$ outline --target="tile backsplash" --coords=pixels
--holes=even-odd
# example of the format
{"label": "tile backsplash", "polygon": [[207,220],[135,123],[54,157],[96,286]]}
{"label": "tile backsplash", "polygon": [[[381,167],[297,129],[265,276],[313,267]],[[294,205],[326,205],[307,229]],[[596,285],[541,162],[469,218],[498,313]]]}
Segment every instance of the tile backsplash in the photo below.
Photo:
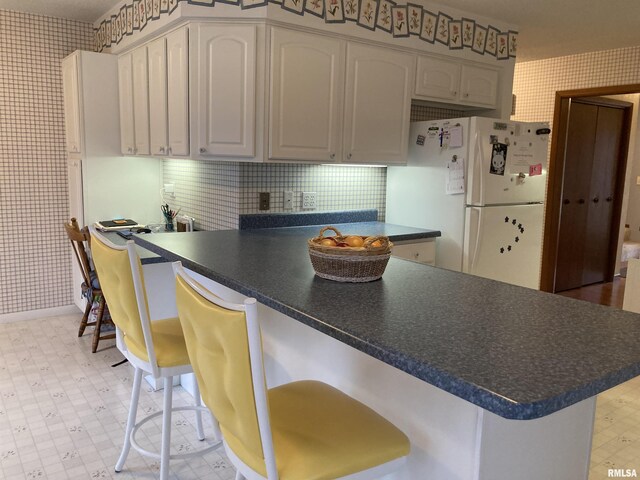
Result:
{"label": "tile backsplash", "polygon": [[93,24],[5,10],[0,10],[0,207],[4,223],[0,231],[0,315],[70,305],[72,301],[71,248],[62,224],[69,218],[69,206],[67,180],[67,160],[65,144],[61,60],[76,49],[92,49]]}
{"label": "tile backsplash", "polygon": [[[171,159],[163,161],[163,182],[175,184],[175,198],[164,197],[172,207],[196,219],[195,228],[204,230],[234,229],[239,227],[239,214],[292,212],[309,211],[302,209],[302,192],[315,192],[317,200],[316,211],[329,211],[363,209],[377,209],[380,222],[385,220],[386,167],[369,167],[307,164],[247,163]],[[416,121],[452,118],[473,114],[465,111],[415,104],[411,108],[411,121]],[[259,210],[259,192],[270,192],[270,207],[268,211]],[[284,191],[294,191],[293,206],[291,210],[284,210]]]}

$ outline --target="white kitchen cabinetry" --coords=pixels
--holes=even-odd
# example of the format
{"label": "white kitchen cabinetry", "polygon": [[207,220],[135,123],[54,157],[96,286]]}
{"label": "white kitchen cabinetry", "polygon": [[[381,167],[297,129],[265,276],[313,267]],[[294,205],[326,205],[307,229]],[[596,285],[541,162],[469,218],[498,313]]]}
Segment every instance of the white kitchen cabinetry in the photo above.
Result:
{"label": "white kitchen cabinetry", "polygon": [[498,99],[498,87],[499,71],[488,67],[466,64],[462,62],[446,60],[424,56],[418,56],[415,89],[415,98],[465,106],[496,108]]}
{"label": "white kitchen cabinetry", "polygon": [[148,44],[149,95],[150,129],[150,151],[152,155],[174,155],[183,156],[189,154],[188,86],[188,29],[184,27],[165,36],[159,38]]}
{"label": "white kitchen cabinetry", "polygon": [[256,47],[257,27],[253,25],[196,24],[193,29],[191,48],[192,52],[191,73],[192,78],[191,103],[197,123],[194,144],[201,158],[221,156],[242,157],[255,157],[256,109]]}
{"label": "white kitchen cabinetry", "polygon": [[394,242],[394,245],[392,249],[392,255],[401,258],[430,265],[435,265],[436,257],[436,239],[434,238],[417,241],[406,241]]}
{"label": "white kitchen cabinetry", "polygon": [[279,28],[273,28],[271,40],[271,83],[269,114],[269,158],[275,160],[281,159],[329,162],[395,164],[406,163],[411,101],[411,87],[414,76],[414,56],[394,50]]}
{"label": "white kitchen cabinetry", "polygon": [[80,94],[78,82],[78,77],[80,74],[78,67],[78,54],[73,54],[62,60],[63,91],[66,144],[67,152],[72,153],[80,153],[82,149],[81,121],[80,112]]}
{"label": "white kitchen cabinetry", "polygon": [[344,121],[344,142],[343,161],[347,163],[364,163],[401,164],[406,163],[408,145],[412,82],[414,78],[414,55],[384,48],[349,42],[347,46],[347,60]]}
{"label": "white kitchen cabinetry", "polygon": [[338,161],[341,157],[342,103],[344,92],[344,63],[346,42],[325,36],[311,34],[274,27],[271,31],[271,66],[269,116],[269,159],[303,160],[327,162]]}
{"label": "white kitchen cabinetry", "polygon": [[150,129],[149,118],[149,100],[148,61],[147,46],[142,46],[132,51],[133,106],[134,118],[134,130],[135,146],[134,153],[140,155],[146,155],[150,154],[149,136]]}
{"label": "white kitchen cabinetry", "polygon": [[132,53],[121,55],[118,59],[118,74],[119,96],[120,132],[121,150],[122,154],[134,154],[135,150],[134,118],[133,99],[133,74]]}

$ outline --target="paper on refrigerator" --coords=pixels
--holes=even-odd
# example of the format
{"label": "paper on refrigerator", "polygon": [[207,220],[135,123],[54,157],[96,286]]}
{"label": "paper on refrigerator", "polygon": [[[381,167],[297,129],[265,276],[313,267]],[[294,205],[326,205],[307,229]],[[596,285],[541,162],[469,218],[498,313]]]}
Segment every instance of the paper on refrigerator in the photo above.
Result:
{"label": "paper on refrigerator", "polygon": [[461,194],[465,193],[464,168],[464,159],[456,156],[455,156],[448,160],[447,165],[446,194],[452,195],[453,194]]}

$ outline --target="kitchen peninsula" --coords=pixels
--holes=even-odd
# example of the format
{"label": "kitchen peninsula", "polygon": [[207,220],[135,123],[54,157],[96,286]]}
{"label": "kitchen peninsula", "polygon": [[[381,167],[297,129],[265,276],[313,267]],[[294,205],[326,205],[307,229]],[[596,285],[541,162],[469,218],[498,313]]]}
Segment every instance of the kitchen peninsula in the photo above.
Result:
{"label": "kitchen peninsula", "polygon": [[[557,478],[563,479],[587,479],[595,402],[595,395],[640,374],[640,352],[636,347],[640,332],[640,319],[638,315],[394,258],[390,260],[382,280],[365,284],[344,284],[316,278],[308,258],[306,240],[317,234],[317,227],[291,228],[136,236],[135,242],[170,261],[181,260],[205,285],[221,295],[252,296],[259,300],[269,386],[301,378],[315,378],[332,383],[373,407],[405,431],[413,443],[406,469],[395,478],[490,480]],[[342,233],[360,233],[352,229]]]}

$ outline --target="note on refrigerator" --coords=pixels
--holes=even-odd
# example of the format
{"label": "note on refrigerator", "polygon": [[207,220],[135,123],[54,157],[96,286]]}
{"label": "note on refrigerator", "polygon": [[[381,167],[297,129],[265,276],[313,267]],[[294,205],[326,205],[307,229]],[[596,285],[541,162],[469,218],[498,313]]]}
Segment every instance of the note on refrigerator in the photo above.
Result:
{"label": "note on refrigerator", "polygon": [[463,147],[463,129],[461,125],[457,125],[455,126],[449,127],[449,147]]}
{"label": "note on refrigerator", "polygon": [[464,168],[464,161],[462,158],[454,156],[447,163],[446,194],[461,194],[465,193]]}

